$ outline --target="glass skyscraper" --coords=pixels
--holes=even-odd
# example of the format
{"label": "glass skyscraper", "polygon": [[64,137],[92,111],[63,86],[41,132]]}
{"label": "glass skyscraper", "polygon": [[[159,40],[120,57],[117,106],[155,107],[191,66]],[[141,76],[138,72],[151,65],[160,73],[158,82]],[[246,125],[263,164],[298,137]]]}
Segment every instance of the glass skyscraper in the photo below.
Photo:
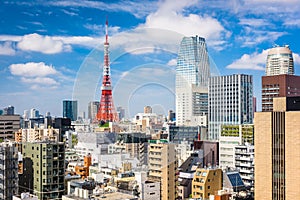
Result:
{"label": "glass skyscraper", "polygon": [[210,75],[210,67],[208,54],[205,39],[197,36],[193,37],[184,37],[181,42],[177,60],[176,75],[176,119],[177,125],[192,125],[193,118],[200,116],[205,116],[208,112],[208,82]]}
{"label": "glass skyscraper", "polygon": [[72,122],[77,120],[78,110],[77,101],[71,100],[64,100],[63,103],[63,117],[70,118]]}
{"label": "glass skyscraper", "polygon": [[210,77],[209,81],[209,120],[208,124],[209,128],[208,139],[211,140],[218,140],[221,129],[221,125],[232,124],[240,125],[245,124],[253,124],[253,79],[252,75],[238,74],[232,75]]}

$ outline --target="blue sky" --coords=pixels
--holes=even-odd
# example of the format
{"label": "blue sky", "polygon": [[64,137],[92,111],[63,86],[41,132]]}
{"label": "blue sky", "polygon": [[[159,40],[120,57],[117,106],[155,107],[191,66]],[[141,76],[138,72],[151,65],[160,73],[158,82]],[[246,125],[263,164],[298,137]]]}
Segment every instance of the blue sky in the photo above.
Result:
{"label": "blue sky", "polygon": [[267,51],[275,45],[289,45],[294,54],[295,72],[299,76],[300,54],[300,5],[298,0],[212,0],[208,1],[194,0],[136,1],[121,0],[105,1],[66,0],[54,1],[4,1],[0,1],[0,10],[1,16],[0,27],[0,108],[13,104],[17,113],[23,114],[23,110],[27,109],[36,108],[43,114],[47,111],[56,116],[62,116],[62,99],[77,99],[79,103],[79,112],[86,111],[88,101],[100,100],[100,85],[102,76],[103,48],[106,16],[109,21],[109,32],[111,71],[115,106],[125,107],[127,114],[131,116],[138,112],[142,112],[145,105],[152,105],[155,111],[165,113],[170,109],[175,109],[175,96],[174,92],[176,55],[182,37],[198,35],[206,39],[210,57],[221,75],[240,73],[252,74],[254,78],[254,94],[258,100],[258,105],[260,109],[260,101],[261,77],[264,73]]}

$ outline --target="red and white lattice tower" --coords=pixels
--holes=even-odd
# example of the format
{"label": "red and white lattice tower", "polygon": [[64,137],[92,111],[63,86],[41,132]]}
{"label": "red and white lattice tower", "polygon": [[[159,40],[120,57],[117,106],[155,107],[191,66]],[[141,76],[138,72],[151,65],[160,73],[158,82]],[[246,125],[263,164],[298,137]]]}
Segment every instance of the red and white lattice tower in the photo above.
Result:
{"label": "red and white lattice tower", "polygon": [[114,122],[118,121],[118,117],[117,112],[116,112],[114,107],[112,93],[112,89],[110,75],[110,70],[109,53],[108,32],[108,20],[106,20],[106,25],[105,30],[106,28],[106,33],[104,47],[104,56],[103,75],[103,79],[101,89],[102,93],[101,96],[100,105],[96,116],[96,120],[101,123],[106,122]]}

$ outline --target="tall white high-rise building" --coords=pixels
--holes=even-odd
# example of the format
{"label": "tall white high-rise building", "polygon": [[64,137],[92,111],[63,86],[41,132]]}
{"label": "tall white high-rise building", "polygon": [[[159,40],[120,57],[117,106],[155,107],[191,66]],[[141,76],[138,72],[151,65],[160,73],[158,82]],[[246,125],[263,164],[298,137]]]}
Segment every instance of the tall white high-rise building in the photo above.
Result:
{"label": "tall white high-rise building", "polygon": [[287,44],[286,46],[282,47],[275,47],[270,49],[268,53],[266,67],[266,76],[270,76],[284,74],[294,75],[294,65],[292,52]]}
{"label": "tall white high-rise building", "polygon": [[92,122],[95,118],[99,108],[99,103],[100,105],[99,101],[91,101],[93,102],[89,102],[88,107],[88,120],[89,118]]}
{"label": "tall white high-rise building", "polygon": [[30,114],[29,110],[24,110],[23,118],[26,120],[28,120],[30,116]]}
{"label": "tall white high-rise building", "polygon": [[177,125],[194,125],[193,123],[197,124],[197,122],[202,120],[196,118],[206,117],[208,110],[208,80],[210,76],[210,70],[209,59],[205,39],[197,36],[193,37],[184,37],[181,42],[177,60],[176,75],[176,119]]}
{"label": "tall white high-rise building", "polygon": [[253,124],[253,79],[252,75],[238,74],[233,74],[235,75],[217,76],[211,77],[209,80],[209,127],[208,140],[218,140],[220,132],[221,125],[228,124]]}
{"label": "tall white high-rise building", "polygon": [[30,118],[37,118],[41,115],[39,115],[39,111],[37,109],[33,108],[31,109],[30,110]]}

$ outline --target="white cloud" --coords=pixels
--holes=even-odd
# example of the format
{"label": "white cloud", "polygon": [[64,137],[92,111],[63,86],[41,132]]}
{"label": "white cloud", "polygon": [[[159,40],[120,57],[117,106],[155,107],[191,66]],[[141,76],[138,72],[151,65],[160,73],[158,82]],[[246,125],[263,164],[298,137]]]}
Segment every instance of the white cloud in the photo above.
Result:
{"label": "white cloud", "polygon": [[166,64],[169,66],[176,66],[177,64],[177,59],[173,59],[169,60],[170,61]]}
{"label": "white cloud", "polygon": [[260,53],[258,53],[256,52],[249,55],[250,54],[244,54],[240,59],[236,60],[231,64],[225,67],[228,69],[235,69],[260,70],[265,70],[264,66],[265,66],[268,50],[264,50]]}
{"label": "white cloud", "polygon": [[289,19],[285,19],[284,25],[288,27],[300,27],[300,19],[296,19],[290,18]]}
{"label": "white cloud", "polygon": [[269,26],[272,24],[265,19],[261,19],[251,18],[252,19],[248,18],[250,19],[244,18],[240,19],[240,20],[239,24],[244,25],[252,26],[254,27]]}
{"label": "white cloud", "polygon": [[119,1],[116,3],[110,3],[98,1],[80,0],[60,0],[56,1],[52,1],[46,2],[43,4],[48,5],[60,7],[73,7],[71,8],[78,7],[91,8],[101,10],[108,12],[126,12],[130,13],[136,17],[141,18],[145,16],[151,11],[155,9],[156,9],[156,3],[153,3],[153,1],[129,1],[127,0],[123,1]]}
{"label": "white cloud", "polygon": [[[56,89],[58,86],[63,87],[67,86],[71,84],[72,86],[74,79],[74,77],[70,77],[76,75],[71,71],[69,70],[64,67],[60,67],[60,71],[56,70],[53,66],[45,64],[44,62],[34,63],[36,62],[27,62],[29,63],[13,64],[8,67],[8,70],[9,68],[11,74],[18,77],[21,82],[27,85],[27,87],[33,90],[48,89]],[[65,73],[70,74],[67,76],[61,72],[62,71]]]}
{"label": "white cloud", "polygon": [[68,15],[71,16],[78,16],[78,14],[74,12],[63,9],[62,8],[62,12],[63,12]]}
{"label": "white cloud", "polygon": [[125,47],[125,51],[135,55],[143,54],[154,53],[155,51],[155,47],[149,47],[151,46],[140,48],[135,45],[133,45]]}
{"label": "white cloud", "polygon": [[29,63],[21,64],[13,64],[9,66],[10,72],[14,75],[26,77],[45,77],[45,76],[58,74],[58,72],[51,66],[47,65],[43,62],[36,63],[32,62],[27,62]]}
{"label": "white cloud", "polygon": [[24,51],[32,51],[41,52],[47,54],[52,54],[59,53],[63,51],[68,51],[70,50],[70,46],[65,45],[62,41],[53,39],[52,37],[48,36],[44,36],[34,33],[35,34],[31,34],[23,36],[23,37],[17,45],[18,48]]}
{"label": "white cloud", "polygon": [[0,41],[5,41],[3,42],[7,41],[14,42],[18,42],[24,37],[22,36],[8,35],[0,35]]}
{"label": "white cloud", "polygon": [[147,16],[145,24],[140,25],[140,27],[145,28],[153,28],[170,30],[186,36],[193,36],[198,35],[205,38],[209,44],[213,44],[213,48],[216,41],[222,41],[230,35],[221,24],[218,20],[212,17],[204,15],[203,16],[199,15],[193,14],[184,15],[185,9],[199,2],[195,1],[181,0],[176,0],[176,3],[172,0],[168,0],[161,3],[157,11]]}
{"label": "white cloud", "polygon": [[100,38],[95,38],[87,36],[55,36],[51,38],[54,40],[64,42],[62,43],[68,46],[71,45],[78,45],[90,47],[96,47],[100,42]]}
{"label": "white cloud", "polygon": [[280,37],[287,34],[286,32],[264,31],[259,31],[253,30],[250,28],[245,28],[245,33],[243,36],[237,37],[237,40],[241,41],[243,43],[242,46],[245,47],[257,46],[257,45],[267,41],[272,42],[274,42]]}
{"label": "white cloud", "polygon": [[34,84],[32,85],[39,84],[52,86],[55,85],[59,85],[59,83],[55,80],[53,78],[45,77],[41,77],[29,78],[21,77],[21,81],[25,83]]}
{"label": "white cloud", "polygon": [[100,44],[101,37],[96,38],[87,36],[46,36],[35,33],[29,34],[23,36],[5,35],[0,35],[0,42],[5,42],[3,46],[0,45],[0,51],[1,47],[6,48],[10,45],[8,44],[16,43],[17,48],[23,51],[31,51],[38,52],[46,54],[54,54],[58,53],[71,51],[71,45],[77,45],[90,48],[93,48]]}
{"label": "white cloud", "polygon": [[12,43],[10,42],[5,42],[2,44],[0,44],[0,55],[15,55],[15,51],[12,47]]}
{"label": "white cloud", "polygon": [[[120,27],[109,27],[110,37],[113,37],[111,46],[111,50],[115,47],[124,48],[126,52],[134,54],[152,53],[159,49],[164,49],[176,53],[180,42],[183,36],[193,36],[198,35],[205,38],[210,46],[217,50],[221,50],[227,46],[226,38],[230,37],[230,32],[226,31],[219,21],[212,17],[206,15],[202,15],[191,14],[185,15],[185,10],[191,6],[194,6],[199,2],[195,0],[191,1],[187,0],[169,0],[158,3],[159,8],[155,13],[154,10],[156,7],[149,9],[145,24],[141,24],[130,32],[119,32]],[[94,48],[103,43],[105,37],[99,37],[77,36],[44,36],[35,33],[23,36],[0,36],[0,41],[15,41],[18,48],[24,51],[34,51],[49,54],[53,54],[71,50],[71,45],[77,45]],[[69,6],[82,7],[90,7],[95,6],[98,8],[104,5],[107,7],[116,7],[112,4],[108,4],[99,2],[83,1],[57,1],[50,5],[65,7]],[[128,3],[120,2],[128,5],[127,11],[137,8],[140,4],[137,2],[126,2]],[[101,26],[87,24],[85,28],[101,29]],[[146,7],[147,3],[140,3]],[[121,7],[119,3],[117,7]]]}
{"label": "white cloud", "polygon": [[293,53],[293,59],[295,64],[299,64],[300,66],[300,55],[296,53]]}

